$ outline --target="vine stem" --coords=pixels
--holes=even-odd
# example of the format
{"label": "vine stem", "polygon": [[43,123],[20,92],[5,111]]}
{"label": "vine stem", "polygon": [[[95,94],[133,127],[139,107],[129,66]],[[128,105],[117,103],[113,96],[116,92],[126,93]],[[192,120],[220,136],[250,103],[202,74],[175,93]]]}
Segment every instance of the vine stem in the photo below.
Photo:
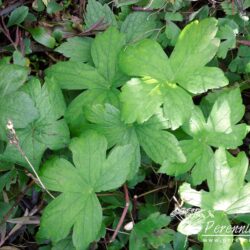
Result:
{"label": "vine stem", "polygon": [[129,205],[130,204],[129,195],[128,189],[126,184],[124,184],[123,189],[124,187],[125,199],[125,206],[123,210],[122,214],[115,230],[111,238],[110,243],[111,243],[115,240],[118,233],[119,233],[120,229],[123,224],[125,218],[128,211]]}

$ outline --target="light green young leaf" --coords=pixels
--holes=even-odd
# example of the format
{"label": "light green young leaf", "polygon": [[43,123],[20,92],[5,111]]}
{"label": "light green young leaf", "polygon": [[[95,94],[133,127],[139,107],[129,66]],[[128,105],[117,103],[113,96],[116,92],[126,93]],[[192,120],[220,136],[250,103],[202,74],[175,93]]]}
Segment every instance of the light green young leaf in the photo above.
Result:
{"label": "light green young leaf", "polygon": [[213,18],[208,18],[201,21],[195,21],[191,23],[184,28],[180,34],[173,52],[170,58],[170,63],[175,76],[175,80],[184,79],[188,73],[191,73],[204,66],[213,58],[217,51],[219,46],[219,39],[215,38],[217,30],[217,20]]}
{"label": "light green young leaf", "polygon": [[150,13],[142,12],[131,12],[122,23],[121,28],[121,32],[125,34],[127,43],[133,43],[151,36],[152,34],[155,30],[157,26],[156,17],[155,15],[151,15]]}
{"label": "light green young leaf", "polygon": [[[104,136],[102,136],[93,131],[85,132],[80,138],[75,138],[72,142],[70,146],[73,156],[74,167],[71,163],[66,160],[58,158],[53,158],[45,163],[40,172],[40,175],[46,187],[51,190],[61,192],[63,192],[47,206],[43,214],[39,231],[37,236],[42,239],[50,239],[55,243],[65,238],[73,226],[73,244],[78,249],[86,249],[91,242],[96,239],[101,228],[102,216],[102,211],[101,206],[94,192],[117,188],[125,182],[129,171],[129,166],[132,148],[128,145],[114,148],[106,159],[107,142]],[[64,218],[62,221],[60,218],[64,213]]]}
{"label": "light green young leaf", "polygon": [[122,114],[123,120],[127,123],[132,123],[136,121],[139,123],[142,123],[148,120],[162,104],[162,97],[159,89],[159,85],[152,79],[145,79],[133,78],[125,84],[122,88],[122,92],[120,96],[121,101],[122,105]]}
{"label": "light green young leaf", "polygon": [[239,89],[237,88],[220,94],[215,100],[207,120],[207,122],[201,110],[196,106],[190,119],[183,127],[184,131],[194,139],[190,140],[186,140],[179,143],[188,160],[184,163],[179,164],[165,161],[160,171],[168,174],[177,176],[186,172],[192,169],[192,183],[196,185],[200,183],[207,178],[206,165],[212,166],[213,153],[212,152],[211,146],[218,147],[235,148],[243,143],[243,140],[250,128],[245,124],[237,124],[242,118],[244,114],[244,107]]}
{"label": "light green young leaf", "polygon": [[113,13],[107,4],[102,5],[101,3],[95,0],[90,0],[87,5],[86,12],[87,12],[85,18],[86,28],[90,28],[94,25],[98,23],[102,23],[104,25],[111,26],[117,26],[116,18],[115,17]]}
{"label": "light green young leaf", "polygon": [[[186,235],[190,235],[199,234],[199,240],[203,242],[204,247],[202,248],[205,250],[229,250],[231,245],[233,241],[233,237],[232,233],[227,231],[228,230],[230,231],[231,227],[230,223],[225,213],[218,211],[211,212],[211,211],[202,210],[195,213],[189,215],[183,220],[181,222],[178,227],[178,231]],[[226,240],[221,244],[222,237]]]}
{"label": "light green young leaf", "polygon": [[159,44],[155,41],[148,39],[143,40],[124,48],[124,49],[120,54],[119,61],[119,65],[122,71],[127,74],[131,76],[138,76],[143,77],[147,76],[160,81],[170,81],[174,78],[171,67],[167,56]]}
{"label": "light green young leaf", "polygon": [[[165,99],[164,104],[165,117],[172,122],[172,129],[178,128],[190,117],[193,106],[191,96],[189,95],[176,84],[179,84],[190,92],[196,94],[205,92],[210,89],[224,86],[228,84],[228,81],[221,70],[217,68],[204,66],[214,57],[218,49],[219,43],[219,39],[215,38],[217,27],[217,21],[213,18],[209,18],[201,21],[202,22],[195,21],[188,25],[180,34],[176,45],[169,60],[166,54],[159,44],[153,40],[145,39],[127,47],[121,52],[119,63],[121,70],[128,75],[140,77],[149,77],[158,81],[161,86],[162,98]],[[135,107],[131,109],[131,116],[137,117]],[[156,108],[149,113],[157,113]]]}
{"label": "light green young leaf", "polygon": [[[200,240],[202,241],[204,246],[203,247],[204,250],[229,250],[231,245],[233,242],[233,235],[230,231],[231,227],[230,222],[226,214],[220,211],[217,211],[213,213],[213,217],[211,218],[207,217],[202,230],[199,235]],[[221,243],[222,237],[226,240]]]}
{"label": "light green young leaf", "polygon": [[185,235],[193,235],[197,234],[201,231],[206,219],[207,215],[205,211],[202,210],[197,212],[189,214],[188,216],[179,223],[178,228],[177,230],[181,233]]}
{"label": "light green young leaf", "polygon": [[63,43],[58,47],[54,50],[64,55],[66,57],[70,58],[70,60],[80,62],[90,62],[91,60],[91,54],[90,54],[92,39],[88,37],[74,37],[67,39],[67,41]]}
{"label": "light green young leaf", "polygon": [[189,184],[183,184],[180,188],[180,195],[182,200],[192,205],[199,206],[203,209],[214,211],[223,211],[228,214],[250,213],[250,204],[247,197],[249,196],[250,192],[250,188],[249,184],[244,185],[244,180],[248,166],[248,160],[244,152],[240,153],[237,157],[234,157],[230,154],[223,148],[219,148],[215,153],[215,162],[214,167],[209,167],[207,175],[208,180],[209,192],[202,191],[198,191],[191,189]]}
{"label": "light green young leaf", "polygon": [[184,78],[180,78],[179,83],[182,87],[186,89],[190,92],[194,94],[196,94],[203,93],[210,89],[213,89],[225,86],[229,83],[223,72],[223,71],[218,68],[212,67],[203,67],[199,69],[198,68],[195,72],[189,73],[187,73]]}

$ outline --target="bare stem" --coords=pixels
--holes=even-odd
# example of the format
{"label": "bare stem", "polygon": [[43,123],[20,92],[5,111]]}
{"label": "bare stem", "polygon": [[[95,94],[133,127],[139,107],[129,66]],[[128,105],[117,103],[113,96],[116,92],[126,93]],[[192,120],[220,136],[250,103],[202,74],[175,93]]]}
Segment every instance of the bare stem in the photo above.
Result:
{"label": "bare stem", "polygon": [[126,184],[124,184],[124,188],[125,198],[125,206],[120,219],[114,232],[111,238],[110,243],[114,241],[117,235],[118,234],[123,223],[125,218],[128,211],[129,206],[130,202],[129,197],[128,189]]}

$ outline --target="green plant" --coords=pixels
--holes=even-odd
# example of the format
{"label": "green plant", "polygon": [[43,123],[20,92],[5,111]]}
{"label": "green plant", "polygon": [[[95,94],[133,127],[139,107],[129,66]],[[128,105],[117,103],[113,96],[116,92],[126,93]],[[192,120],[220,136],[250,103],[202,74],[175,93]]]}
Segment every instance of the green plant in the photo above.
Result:
{"label": "green plant", "polygon": [[115,1],[111,2],[94,0],[77,2],[73,1],[35,0],[31,3],[13,5],[4,0],[1,10],[0,31],[2,47],[0,53],[6,55],[0,61],[0,249],[3,244],[23,245],[33,249],[46,250],[124,249],[181,250],[191,249],[242,250],[248,249],[249,245],[244,229],[250,221],[249,190],[250,173],[248,168],[249,144],[249,99],[249,25],[247,21],[249,1],[197,2],[181,0],[171,1],[160,0],[146,1]]}

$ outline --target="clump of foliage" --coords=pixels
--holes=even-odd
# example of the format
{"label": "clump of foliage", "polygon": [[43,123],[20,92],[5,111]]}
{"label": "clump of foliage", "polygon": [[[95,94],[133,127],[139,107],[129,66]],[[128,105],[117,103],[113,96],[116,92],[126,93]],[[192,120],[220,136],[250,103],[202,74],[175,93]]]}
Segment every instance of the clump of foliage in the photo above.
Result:
{"label": "clump of foliage", "polygon": [[245,228],[250,220],[249,158],[250,104],[249,98],[250,49],[249,0],[216,2],[176,0],[130,1],[119,0],[111,3],[95,0],[77,1],[35,0],[23,5],[20,1],[0,1],[0,34],[1,38],[0,81],[0,224],[0,248],[22,245],[29,249],[47,250],[124,249],[139,250],[150,249],[163,250],[202,249],[209,250],[250,249],[249,236],[245,230],[234,231],[236,226]]}

